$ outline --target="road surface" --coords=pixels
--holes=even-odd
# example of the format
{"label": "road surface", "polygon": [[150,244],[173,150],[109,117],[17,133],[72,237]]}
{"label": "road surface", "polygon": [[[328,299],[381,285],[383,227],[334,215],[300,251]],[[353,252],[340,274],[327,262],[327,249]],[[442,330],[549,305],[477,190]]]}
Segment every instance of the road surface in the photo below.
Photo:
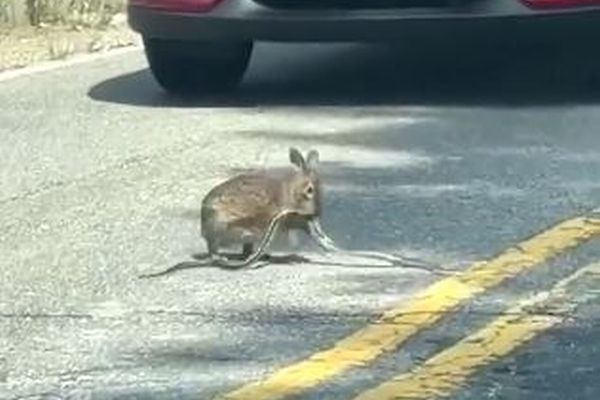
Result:
{"label": "road surface", "polygon": [[[151,79],[141,51],[0,81],[0,184],[0,398],[57,399],[276,399],[429,398],[444,394],[457,399],[551,398],[596,399],[600,394],[598,357],[600,324],[596,291],[588,274],[574,280],[548,311],[543,302],[532,312],[517,306],[542,293],[553,299],[555,285],[600,261],[598,213],[593,212],[600,204],[600,95],[587,81],[586,68],[555,54],[519,53],[519,57],[436,51],[348,45],[288,45],[260,44],[239,93],[233,96],[192,101],[169,100]],[[199,231],[198,210],[202,197],[212,186],[240,168],[286,165],[288,146],[320,150],[325,191],[324,227],[343,248],[396,252],[420,258],[449,270],[454,276],[370,265],[365,260],[325,259],[306,241],[284,250],[310,256],[315,262],[279,263],[258,270],[233,272],[212,268],[190,269],[152,280],[139,280],[138,274],[159,271],[205,250]],[[519,320],[503,321],[515,307]],[[440,373],[435,360],[450,360]]]}

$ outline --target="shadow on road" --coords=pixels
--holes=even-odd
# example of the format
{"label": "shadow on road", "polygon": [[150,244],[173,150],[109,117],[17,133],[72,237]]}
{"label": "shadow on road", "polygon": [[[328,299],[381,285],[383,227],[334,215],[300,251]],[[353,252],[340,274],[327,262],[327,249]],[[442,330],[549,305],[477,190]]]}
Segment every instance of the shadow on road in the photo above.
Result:
{"label": "shadow on road", "polygon": [[256,47],[252,62],[240,90],[226,96],[186,100],[170,98],[157,86],[147,69],[112,78],[90,88],[89,97],[99,101],[150,107],[249,107],[265,105],[389,105],[398,104],[421,105],[492,106],[552,105],[600,103],[600,91],[592,72],[597,61],[591,52],[583,49],[545,48],[526,46],[499,47],[488,44],[458,47],[456,43],[431,43],[426,46],[419,44],[413,46],[293,44],[261,44]]}

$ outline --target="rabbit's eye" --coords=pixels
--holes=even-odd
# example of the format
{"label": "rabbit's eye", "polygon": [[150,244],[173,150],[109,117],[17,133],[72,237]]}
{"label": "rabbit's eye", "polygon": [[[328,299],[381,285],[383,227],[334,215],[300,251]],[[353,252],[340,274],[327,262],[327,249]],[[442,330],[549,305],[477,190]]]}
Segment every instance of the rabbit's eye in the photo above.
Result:
{"label": "rabbit's eye", "polygon": [[313,186],[308,186],[305,191],[305,192],[309,197],[313,195],[314,191],[314,190]]}

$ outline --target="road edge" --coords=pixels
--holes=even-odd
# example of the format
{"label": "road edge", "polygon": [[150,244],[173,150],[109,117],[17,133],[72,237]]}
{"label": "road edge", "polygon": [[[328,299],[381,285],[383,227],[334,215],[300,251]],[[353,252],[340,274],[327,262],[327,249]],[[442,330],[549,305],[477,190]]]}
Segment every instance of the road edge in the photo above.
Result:
{"label": "road edge", "polygon": [[55,70],[72,66],[89,63],[96,61],[134,52],[141,50],[141,46],[138,44],[132,44],[110,49],[99,53],[77,54],[65,60],[58,60],[46,61],[22,68],[14,69],[10,69],[6,71],[0,72],[0,83],[5,82],[22,77]]}

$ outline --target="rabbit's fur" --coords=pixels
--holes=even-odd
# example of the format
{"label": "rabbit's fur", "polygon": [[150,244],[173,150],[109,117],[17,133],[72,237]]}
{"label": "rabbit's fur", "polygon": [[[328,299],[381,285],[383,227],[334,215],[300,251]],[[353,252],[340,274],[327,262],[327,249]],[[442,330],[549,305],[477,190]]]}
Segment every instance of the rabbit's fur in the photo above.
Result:
{"label": "rabbit's fur", "polygon": [[320,154],[315,150],[309,150],[305,159],[298,149],[291,147],[289,151],[289,158],[294,167],[283,170],[270,169],[240,174],[214,187],[203,199],[201,214],[201,232],[207,244],[209,256],[221,264],[230,264],[219,257],[220,248],[240,245],[246,258],[239,267],[246,266],[263,254],[278,228],[288,231],[296,229],[311,233],[309,225],[311,220],[319,217],[321,212],[321,186],[317,169]]}

